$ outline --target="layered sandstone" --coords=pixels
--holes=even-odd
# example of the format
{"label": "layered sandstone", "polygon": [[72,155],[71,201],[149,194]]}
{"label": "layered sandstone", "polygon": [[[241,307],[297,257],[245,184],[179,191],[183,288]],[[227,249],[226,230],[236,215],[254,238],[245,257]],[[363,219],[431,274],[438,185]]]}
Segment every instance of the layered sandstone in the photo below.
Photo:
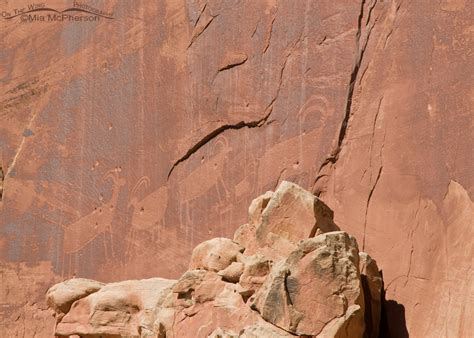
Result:
{"label": "layered sandstone", "polygon": [[381,313],[382,278],[374,260],[359,250],[355,238],[342,231],[338,231],[329,208],[315,196],[295,184],[283,181],[275,192],[270,191],[254,200],[249,209],[249,223],[241,226],[236,234],[236,241],[224,238],[215,238],[201,243],[194,249],[188,269],[177,281],[158,278],[105,284],[83,279],[72,279],[53,286],[47,293],[48,304],[55,310],[56,321],[55,334],[59,336],[146,337],[291,337],[295,335],[309,337],[332,337],[347,338],[378,337]]}

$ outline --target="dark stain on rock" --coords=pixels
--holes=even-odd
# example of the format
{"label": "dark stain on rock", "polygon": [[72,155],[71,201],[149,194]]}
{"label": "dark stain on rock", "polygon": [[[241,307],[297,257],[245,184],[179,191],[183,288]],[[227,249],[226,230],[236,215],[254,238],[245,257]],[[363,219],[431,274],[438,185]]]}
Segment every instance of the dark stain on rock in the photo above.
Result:
{"label": "dark stain on rock", "polygon": [[296,294],[299,290],[299,286],[298,281],[295,277],[289,276],[287,276],[286,281],[286,288],[288,295],[290,303],[292,304],[291,296]]}
{"label": "dark stain on rock", "polygon": [[25,129],[23,133],[24,138],[25,137],[28,137],[34,135],[33,131],[30,129]]}
{"label": "dark stain on rock", "polygon": [[14,88],[8,91],[7,93],[11,93],[13,94],[19,91],[25,90],[38,83],[39,80],[38,79],[34,79],[34,80],[21,83]]}
{"label": "dark stain on rock", "polygon": [[35,99],[43,95],[48,89],[48,84],[40,85],[36,85],[38,81],[33,81],[31,82],[23,83],[19,85],[13,89],[7,92],[7,98],[0,102],[0,106],[1,116],[6,115],[8,110],[17,109],[28,105]]}
{"label": "dark stain on rock", "polygon": [[0,166],[0,203],[3,199],[3,189],[4,175],[3,168],[4,167]]}

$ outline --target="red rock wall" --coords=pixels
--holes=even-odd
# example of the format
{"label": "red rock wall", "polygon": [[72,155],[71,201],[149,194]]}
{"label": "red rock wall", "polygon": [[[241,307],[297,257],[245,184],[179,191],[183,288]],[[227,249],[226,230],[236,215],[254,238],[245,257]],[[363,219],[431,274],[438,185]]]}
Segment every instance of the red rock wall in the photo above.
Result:
{"label": "red rock wall", "polygon": [[[230,235],[245,221],[246,209],[252,198],[288,179],[318,194],[334,211],[339,227],[355,235],[360,245],[376,259],[383,270],[392,332],[420,337],[460,337],[472,332],[472,257],[473,218],[472,47],[472,2],[464,0],[422,1],[263,1],[109,1],[92,1],[88,4],[113,13],[114,19],[102,18],[95,22],[20,22],[22,18],[0,19],[1,51],[0,143],[3,184],[0,225],[1,285],[1,331],[10,336],[50,336],[53,325],[43,303],[44,292],[52,283],[75,275],[106,281],[157,276],[176,277],[184,271],[192,248],[205,239]],[[27,5],[25,1],[0,1],[1,12]],[[50,0],[47,7],[65,10],[71,3]]]}

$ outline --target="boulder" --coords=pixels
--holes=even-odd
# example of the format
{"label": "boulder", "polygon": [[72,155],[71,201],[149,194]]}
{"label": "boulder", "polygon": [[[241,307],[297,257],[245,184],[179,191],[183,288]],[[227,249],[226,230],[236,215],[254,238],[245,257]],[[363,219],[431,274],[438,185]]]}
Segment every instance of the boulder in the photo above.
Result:
{"label": "boulder", "polygon": [[225,281],[233,283],[237,283],[240,279],[241,275],[243,274],[244,268],[244,264],[241,262],[233,262],[226,268],[218,273],[222,278]]}
{"label": "boulder", "polygon": [[262,214],[265,208],[266,208],[274,193],[273,191],[267,191],[267,192],[259,196],[253,200],[252,201],[250,205],[248,210],[248,214],[249,224],[257,226],[257,225],[261,224],[262,220]]}
{"label": "boulder", "polygon": [[298,318],[293,318],[296,314],[291,305],[291,301],[287,291],[286,279],[289,273],[288,265],[284,261],[280,261],[273,267],[270,273],[266,278],[263,284],[252,298],[251,303],[251,308],[255,309],[262,317],[265,320],[279,327],[289,331],[294,331],[292,329]]}
{"label": "boulder", "polygon": [[245,248],[245,252],[255,252],[255,251],[257,247],[255,241],[256,225],[254,224],[247,223],[242,225],[238,228],[234,234],[233,240],[240,245]]}
{"label": "boulder", "polygon": [[105,284],[97,281],[81,278],[74,278],[52,286],[46,293],[47,304],[59,314],[64,314],[68,312],[72,304],[77,300],[85,297],[100,290]]}
{"label": "boulder", "polygon": [[106,335],[129,336],[139,336],[139,327],[152,327],[154,320],[150,318],[144,321],[151,311],[160,306],[164,298],[176,281],[159,278],[154,278],[143,280],[133,280],[116,283],[111,283],[104,286],[98,291],[76,301],[68,312],[57,325],[55,334],[61,336],[80,335]]}
{"label": "boulder", "polygon": [[225,287],[227,283],[223,281],[221,276],[214,272],[207,272],[202,282],[197,286],[192,294],[192,298],[195,302],[199,303],[203,303],[211,301],[215,299],[218,294],[220,294]]}
{"label": "boulder", "polygon": [[294,310],[298,315],[293,327],[289,327],[293,333],[305,335],[316,335],[320,333],[326,323],[346,315],[348,307],[355,305],[361,307],[355,314],[355,320],[359,322],[363,330],[351,331],[352,337],[362,337],[364,325],[363,304],[363,292],[360,285],[358,246],[355,238],[342,231],[325,233],[314,238],[301,241],[297,249],[288,257],[287,261],[289,272],[286,283],[289,297]]}
{"label": "boulder", "polygon": [[272,195],[261,215],[261,220],[256,229],[256,238],[259,246],[272,246],[287,256],[292,251],[293,251],[298,241],[315,236],[317,231],[322,232],[326,232],[340,230],[333,221],[333,212],[318,198],[294,183],[283,181]]}
{"label": "boulder", "polygon": [[185,312],[189,314],[192,312],[197,304],[211,301],[222,291],[226,284],[216,272],[203,270],[190,270],[185,273],[176,283],[172,288],[170,293],[166,297],[162,304],[163,307],[170,308],[175,308],[180,310],[190,308]]}
{"label": "boulder", "polygon": [[259,320],[257,323],[244,327],[239,336],[239,338],[260,338],[267,337],[278,338],[282,338],[295,337],[294,335],[287,332],[263,320]]}
{"label": "boulder", "polygon": [[361,319],[361,315],[362,311],[360,305],[352,305],[348,307],[343,316],[335,318],[325,325],[321,332],[316,336],[319,338],[346,338],[365,337],[364,332],[364,323]]}
{"label": "boulder", "polygon": [[217,272],[224,269],[236,260],[237,255],[243,251],[243,247],[229,239],[225,238],[214,238],[198,245],[193,251],[189,268],[192,269],[203,269]]}
{"label": "boulder", "polygon": [[264,282],[268,273],[270,272],[272,262],[264,256],[260,254],[256,254],[251,256],[243,256],[242,258],[244,266],[242,275],[240,277],[239,283],[243,289],[242,293],[248,296],[252,295]]}
{"label": "boulder", "polygon": [[176,293],[183,295],[191,291],[196,289],[196,288],[203,280],[207,274],[207,271],[203,270],[188,270],[183,274],[173,287],[172,290],[175,294]]}
{"label": "boulder", "polygon": [[217,328],[207,337],[210,338],[239,338],[240,335],[237,333],[233,331],[227,330],[221,328]]}
{"label": "boulder", "polygon": [[158,338],[173,338],[175,337],[173,329],[174,325],[176,321],[177,310],[176,308],[163,306],[163,307],[156,309],[155,318],[153,325],[153,330],[155,334],[156,334]]}
{"label": "boulder", "polygon": [[379,330],[382,279],[375,261],[364,253],[359,253],[355,238],[342,231],[328,231],[335,227],[330,210],[314,196],[292,183],[283,182],[275,193],[268,192],[253,201],[249,211],[249,222],[236,232],[235,241],[224,238],[215,238],[199,244],[193,252],[188,270],[176,281],[157,278],[106,284],[85,280],[72,280],[58,284],[48,291],[48,302],[59,313],[55,333],[60,336],[168,338],[205,337],[287,337],[298,336],[352,338],[377,337]]}
{"label": "boulder", "polygon": [[237,290],[239,285],[232,283],[226,283],[220,293],[205,303],[199,303],[193,306],[192,312],[181,311],[177,311],[172,329],[174,337],[186,338],[203,337],[207,337],[215,332],[216,329],[221,328],[222,330],[216,332],[238,333],[245,326],[250,325],[259,321],[259,315],[248,307],[244,302]]}
{"label": "boulder", "polygon": [[267,321],[287,331],[300,335],[317,335],[322,331],[326,323],[345,316],[348,308],[355,304],[358,308],[354,315],[355,320],[362,329],[350,332],[355,337],[362,337],[364,330],[363,295],[360,287],[358,250],[356,240],[344,232],[332,232],[301,241],[296,250],[291,253],[286,261],[282,261],[275,265],[262,286],[255,295],[252,305],[262,316]]}

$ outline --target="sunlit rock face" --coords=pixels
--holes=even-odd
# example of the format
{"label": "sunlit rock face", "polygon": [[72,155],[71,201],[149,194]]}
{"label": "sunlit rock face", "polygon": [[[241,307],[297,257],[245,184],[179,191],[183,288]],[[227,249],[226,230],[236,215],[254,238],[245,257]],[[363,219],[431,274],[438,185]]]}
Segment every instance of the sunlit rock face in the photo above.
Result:
{"label": "sunlit rock face", "polygon": [[[248,224],[244,224],[236,233],[237,238],[252,223],[256,231],[247,233],[245,246],[227,238],[215,238],[199,244],[193,251],[189,268],[177,281],[158,278],[104,284],[88,280],[73,279],[54,285],[47,293],[48,303],[55,312],[56,321],[55,334],[60,336],[147,337],[252,337],[259,334],[263,337],[277,336],[344,337],[378,337],[380,324],[383,280],[375,262],[367,253],[360,252],[355,238],[343,231],[335,231],[320,224],[330,224],[334,227],[332,211],[315,196],[292,182],[283,181],[274,193],[270,191],[252,201],[249,211]],[[284,240],[262,241],[262,232]]]}

